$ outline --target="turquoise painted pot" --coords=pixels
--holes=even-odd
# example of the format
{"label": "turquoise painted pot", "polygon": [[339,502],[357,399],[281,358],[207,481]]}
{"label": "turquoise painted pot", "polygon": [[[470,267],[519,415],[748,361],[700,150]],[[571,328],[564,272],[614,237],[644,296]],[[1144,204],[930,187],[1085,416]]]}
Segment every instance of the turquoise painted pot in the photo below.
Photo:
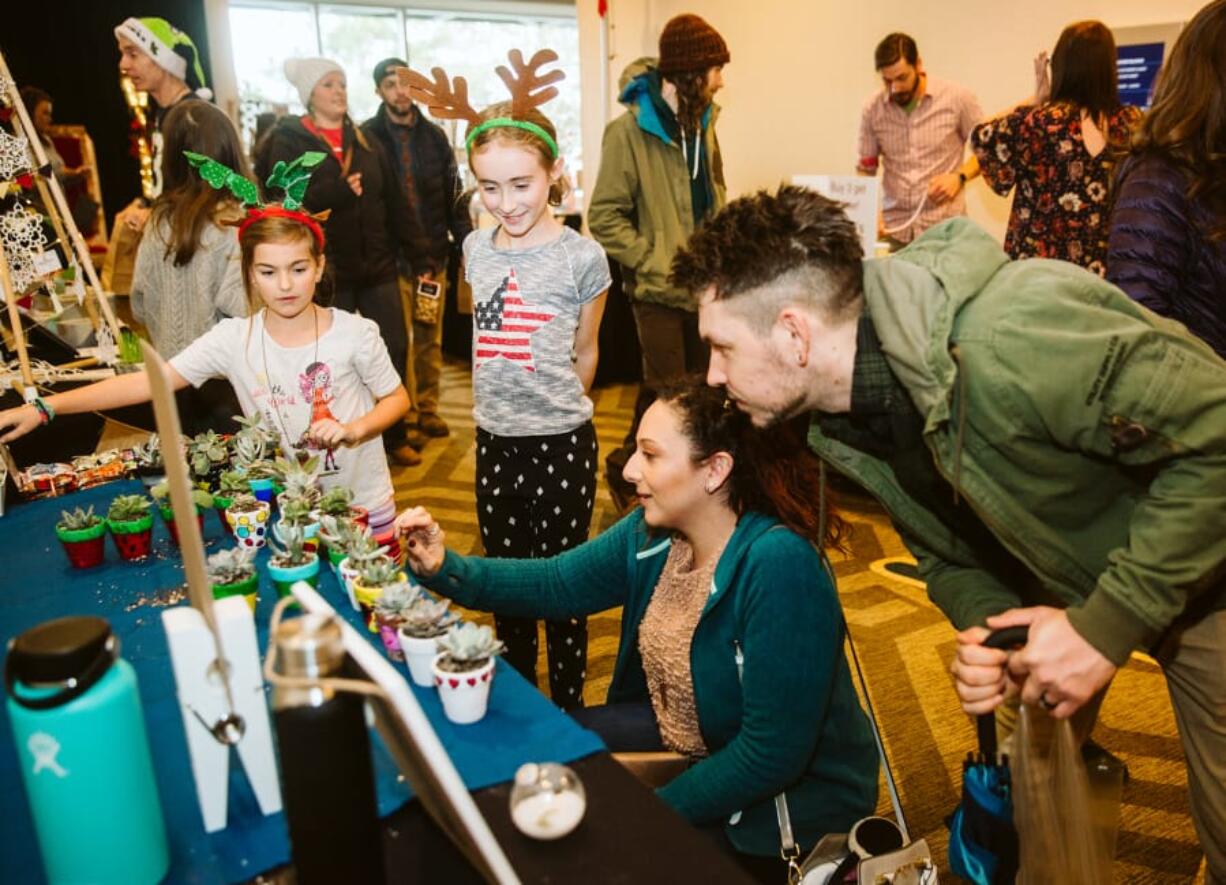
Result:
{"label": "turquoise painted pot", "polygon": [[317,586],[320,563],[317,555],[312,555],[309,561],[303,565],[287,567],[279,567],[270,559],[267,566],[269,575],[273,582],[279,597],[287,596],[291,594],[292,585],[301,580],[305,580],[313,587]]}

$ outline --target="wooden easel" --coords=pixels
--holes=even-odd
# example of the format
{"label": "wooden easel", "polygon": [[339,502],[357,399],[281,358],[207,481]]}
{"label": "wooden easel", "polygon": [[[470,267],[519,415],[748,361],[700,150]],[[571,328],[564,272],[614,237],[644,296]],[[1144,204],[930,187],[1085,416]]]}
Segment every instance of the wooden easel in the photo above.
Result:
{"label": "wooden easel", "polygon": [[[61,243],[70,248],[87,280],[87,293],[94,296],[116,342],[121,340],[120,327],[109,299],[99,281],[90,258],[88,248],[73,219],[67,200],[58,180],[52,175],[45,179],[39,171],[47,167],[49,160],[22,100],[2,52],[0,52],[0,82],[9,83],[9,92],[4,97],[15,112],[14,120],[19,134],[25,137],[36,161],[36,168],[31,171],[44,206]],[[6,269],[4,280],[11,322],[17,317],[12,288]],[[86,309],[96,329],[100,321],[95,307],[87,296],[85,303]],[[14,336],[19,341],[23,340],[20,332],[14,328]],[[19,348],[19,359],[21,355],[22,344]]]}

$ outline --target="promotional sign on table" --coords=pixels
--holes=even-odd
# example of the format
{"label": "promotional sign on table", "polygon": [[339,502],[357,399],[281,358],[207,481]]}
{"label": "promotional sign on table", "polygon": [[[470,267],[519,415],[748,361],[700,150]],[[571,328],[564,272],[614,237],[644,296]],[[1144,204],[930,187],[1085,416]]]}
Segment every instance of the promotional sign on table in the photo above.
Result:
{"label": "promotional sign on table", "polygon": [[[214,834],[205,834],[188,761],[186,739],[159,611],[185,601],[183,565],[162,524],[155,525],[151,557],[140,563],[121,562],[109,548],[104,564],[84,572],[71,568],[53,531],[61,510],[92,506],[104,512],[111,497],[143,492],[138,481],[122,481],[20,506],[4,517],[0,541],[0,558],[5,564],[5,578],[0,584],[0,638],[12,637],[39,623],[69,614],[94,614],[108,620],[137,676],[170,845],[172,866],[166,882],[210,885],[246,881],[289,860],[289,843],[283,814],[262,815],[249,784],[233,766],[229,772],[229,826]],[[602,750],[598,737],[580,728],[503,661],[498,661],[486,717],[474,725],[456,725],[446,720],[436,690],[409,686],[468,791],[511,781],[521,763],[548,760],[570,762]],[[0,713],[0,882],[40,882],[42,869],[5,712]],[[372,735],[379,813],[386,817],[414,796],[377,732]],[[321,571],[319,595],[376,650],[382,646],[377,635],[367,633],[359,613],[351,610],[331,570]],[[261,585],[255,614],[260,650],[267,646],[267,622],[277,596],[263,568],[268,553],[260,552]],[[204,542],[210,552],[232,544],[215,513],[206,514]],[[388,664],[405,677],[405,664]]]}
{"label": "promotional sign on table", "polygon": [[856,226],[865,257],[873,257],[876,249],[878,213],[878,181],[875,177],[854,175],[795,175],[792,179],[793,184],[814,190],[828,198],[846,204],[846,213]]}

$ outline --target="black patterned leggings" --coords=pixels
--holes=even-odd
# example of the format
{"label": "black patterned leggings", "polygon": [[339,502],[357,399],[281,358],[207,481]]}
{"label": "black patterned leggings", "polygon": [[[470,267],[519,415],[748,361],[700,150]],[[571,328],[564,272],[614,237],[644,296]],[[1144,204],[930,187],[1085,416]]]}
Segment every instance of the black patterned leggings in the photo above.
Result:
{"label": "black patterned leggings", "polygon": [[[556,436],[501,437],[477,428],[476,489],[477,514],[486,556],[503,558],[547,558],[587,541],[596,489],[597,444],[593,425],[589,422],[573,430]],[[586,671],[587,625],[585,616],[561,621],[546,621],[546,644],[550,693],[555,703],[564,709],[580,708]],[[534,685],[538,650],[537,621],[527,618],[494,615],[498,637],[507,644],[505,660]]]}

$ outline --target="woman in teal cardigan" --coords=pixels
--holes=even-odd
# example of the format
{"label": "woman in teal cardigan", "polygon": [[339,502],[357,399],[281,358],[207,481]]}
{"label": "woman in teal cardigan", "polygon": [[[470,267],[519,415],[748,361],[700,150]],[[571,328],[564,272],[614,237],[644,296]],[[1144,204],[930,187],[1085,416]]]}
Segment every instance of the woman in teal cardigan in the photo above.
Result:
{"label": "woman in teal cardigan", "polygon": [[641,506],[599,537],[548,560],[504,560],[462,556],[445,549],[442,530],[422,507],[401,513],[396,525],[407,540],[408,564],[427,587],[470,608],[523,617],[569,618],[623,606],[620,644],[606,706],[577,711],[575,717],[602,735],[612,751],[671,748],[692,756],[692,764],[657,794],[691,823],[709,830],[751,872],[768,882],[786,881],[774,798],[784,791],[796,840],[806,852],[826,832],[843,832],[876,808],[878,759],[869,726],[854,691],[843,650],[844,626],[839,602],[815,544],[828,524],[809,502],[819,501],[817,462],[798,441],[756,431],[723,394],[696,379],[664,392],[645,414],[625,477],[634,484]]}

